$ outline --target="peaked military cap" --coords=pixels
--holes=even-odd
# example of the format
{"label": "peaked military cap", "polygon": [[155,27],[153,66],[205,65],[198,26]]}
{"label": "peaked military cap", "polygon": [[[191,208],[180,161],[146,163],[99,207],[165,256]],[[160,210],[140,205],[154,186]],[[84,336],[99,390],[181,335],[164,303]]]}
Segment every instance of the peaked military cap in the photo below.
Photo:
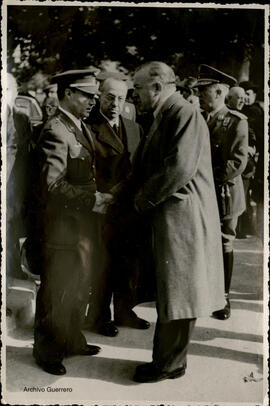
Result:
{"label": "peaked military cap", "polygon": [[74,70],[69,70],[59,74],[55,75],[52,79],[51,83],[55,83],[60,84],[67,87],[74,88],[86,93],[91,94],[98,94],[99,83],[96,78],[96,76],[99,70],[95,68],[90,69]]}
{"label": "peaked military cap", "polygon": [[51,84],[47,85],[44,89],[44,91],[54,90],[57,91],[57,83],[53,84]]}
{"label": "peaked military cap", "polygon": [[253,83],[250,81],[244,81],[239,83],[239,87],[242,87],[245,91],[249,90],[253,90],[256,94],[258,90],[258,86]]}
{"label": "peaked military cap", "polygon": [[194,86],[197,82],[197,79],[193,77],[189,76],[191,77],[184,78],[181,82],[179,78],[180,77],[176,77],[176,87],[181,90],[184,90],[190,93],[191,94],[193,90],[192,90]]}
{"label": "peaked military cap", "polygon": [[198,87],[207,86],[212,84],[219,83],[223,84],[229,87],[236,85],[237,81],[234,77],[230,76],[219,70],[210,66],[205,64],[201,64],[199,67],[199,76],[197,82],[192,86],[194,87]]}

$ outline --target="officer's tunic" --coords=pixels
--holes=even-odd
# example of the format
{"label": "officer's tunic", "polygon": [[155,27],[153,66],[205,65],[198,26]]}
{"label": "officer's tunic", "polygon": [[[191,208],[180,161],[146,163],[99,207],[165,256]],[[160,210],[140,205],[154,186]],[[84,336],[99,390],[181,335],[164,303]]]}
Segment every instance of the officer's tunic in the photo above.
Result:
{"label": "officer's tunic", "polygon": [[232,250],[231,245],[232,241],[235,237],[235,230],[238,216],[244,212],[246,205],[242,178],[241,175],[245,168],[247,163],[248,147],[248,128],[247,117],[236,111],[228,109],[225,105],[209,120],[208,124],[210,135],[212,158],[213,169],[221,222],[226,228],[226,223],[230,220],[229,233],[231,234],[226,236],[223,229],[223,248],[228,245],[227,251]]}
{"label": "officer's tunic", "polygon": [[41,275],[41,286],[38,293],[36,314],[34,355],[39,362],[57,362],[62,360],[65,355],[78,352],[86,346],[86,341],[81,331],[81,320],[88,297],[89,275],[94,265],[98,267],[98,258],[94,258],[94,254],[101,251],[95,247],[99,239],[97,232],[98,214],[94,214],[92,210],[95,200],[94,194],[96,190],[95,173],[95,154],[90,132],[85,128],[81,132],[75,124],[62,110],[45,125],[42,133],[39,146],[41,157],[41,196],[44,203],[43,220],[43,232],[44,236],[43,251],[43,267]]}

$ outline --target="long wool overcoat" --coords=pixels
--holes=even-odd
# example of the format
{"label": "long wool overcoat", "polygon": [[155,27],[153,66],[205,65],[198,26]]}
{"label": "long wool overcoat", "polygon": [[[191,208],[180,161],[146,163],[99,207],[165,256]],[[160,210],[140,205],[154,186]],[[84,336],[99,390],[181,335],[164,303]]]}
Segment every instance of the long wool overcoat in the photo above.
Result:
{"label": "long wool overcoat", "polygon": [[177,91],[165,101],[148,134],[143,148],[139,149],[134,168],[134,177],[138,187],[135,202],[142,212],[152,212],[153,248],[157,293],[157,309],[159,320],[163,322],[186,318],[194,318],[208,316],[214,311],[224,307],[224,277],[221,238],[220,223],[212,171],[209,132],[206,124],[198,109],[186,101]]}

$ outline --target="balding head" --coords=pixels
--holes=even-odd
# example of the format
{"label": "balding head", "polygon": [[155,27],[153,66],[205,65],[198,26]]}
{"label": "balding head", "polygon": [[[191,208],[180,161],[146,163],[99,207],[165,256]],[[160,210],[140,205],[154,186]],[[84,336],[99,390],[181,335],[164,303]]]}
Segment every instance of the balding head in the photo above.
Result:
{"label": "balding head", "polygon": [[154,62],[145,63],[136,70],[134,78],[134,102],[140,112],[153,112],[162,100],[169,96],[176,91],[175,81],[176,81],[175,75],[171,67],[162,62]]}
{"label": "balding head", "polygon": [[230,88],[227,98],[227,103],[230,108],[240,111],[243,107],[245,102],[245,90],[242,88],[237,86]]}
{"label": "balding head", "polygon": [[126,82],[124,81],[112,78],[105,79],[100,88],[101,92],[100,101],[100,107],[101,111],[109,120],[113,120],[119,116],[123,110],[124,105],[128,89]]}
{"label": "balding head", "polygon": [[136,70],[136,74],[139,73],[149,80],[154,81],[158,80],[159,81],[165,85],[171,86],[175,85],[176,79],[174,72],[171,67],[170,67],[166,64],[162,62],[157,62],[153,61],[155,62],[150,62],[143,65]]}

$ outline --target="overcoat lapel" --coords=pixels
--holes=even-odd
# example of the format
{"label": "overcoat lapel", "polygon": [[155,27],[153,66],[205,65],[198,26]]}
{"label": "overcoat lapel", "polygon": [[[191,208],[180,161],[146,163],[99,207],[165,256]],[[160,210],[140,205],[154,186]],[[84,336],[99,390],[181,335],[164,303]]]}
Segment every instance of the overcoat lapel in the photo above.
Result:
{"label": "overcoat lapel", "polygon": [[160,111],[157,116],[154,120],[146,137],[146,138],[143,149],[142,150],[141,157],[142,159],[144,155],[147,150],[151,140],[154,134],[158,128],[160,123],[162,119],[162,111]]}
{"label": "overcoat lapel", "polygon": [[123,118],[125,117],[120,117],[121,121],[121,123],[126,134],[127,140],[127,148],[131,155],[131,157],[133,157],[140,141],[140,137],[139,130],[137,131],[135,123],[133,121]]}
{"label": "overcoat lapel", "polygon": [[147,149],[154,134],[157,130],[159,126],[163,116],[163,114],[166,110],[170,108],[170,106],[174,104],[176,99],[180,99],[178,98],[181,97],[179,92],[175,92],[170,96],[168,98],[164,103],[159,112],[157,116],[154,120],[146,137],[146,140],[143,148],[141,157],[143,158],[144,155]]}
{"label": "overcoat lapel", "polygon": [[123,152],[124,148],[123,144],[120,139],[115,133],[108,123],[100,120],[98,123],[95,123],[91,126],[97,137],[99,141],[100,141],[107,144],[118,152],[121,153]]}

